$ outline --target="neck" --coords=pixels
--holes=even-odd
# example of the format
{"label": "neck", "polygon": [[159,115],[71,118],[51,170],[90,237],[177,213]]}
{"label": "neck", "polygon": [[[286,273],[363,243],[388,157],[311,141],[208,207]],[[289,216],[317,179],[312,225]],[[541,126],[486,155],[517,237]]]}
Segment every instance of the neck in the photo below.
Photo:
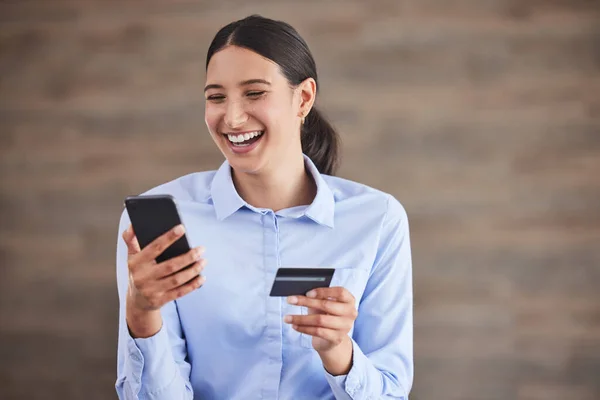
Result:
{"label": "neck", "polygon": [[234,184],[240,196],[249,204],[255,207],[269,209],[274,211],[312,203],[317,191],[316,184],[310,173],[306,171],[302,154],[284,167],[271,168],[256,174],[239,173],[232,170],[232,176]]}

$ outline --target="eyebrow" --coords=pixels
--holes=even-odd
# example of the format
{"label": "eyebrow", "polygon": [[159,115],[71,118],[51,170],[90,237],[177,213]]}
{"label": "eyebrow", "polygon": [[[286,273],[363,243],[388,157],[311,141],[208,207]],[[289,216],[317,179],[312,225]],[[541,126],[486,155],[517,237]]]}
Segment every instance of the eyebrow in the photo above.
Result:
{"label": "eyebrow", "polygon": [[[271,83],[263,79],[248,79],[250,80],[246,80],[239,83],[239,86],[244,86],[254,84],[260,84],[271,85]],[[222,85],[218,84],[209,84],[204,88],[204,92],[205,92],[210,89],[221,89],[225,88]]]}

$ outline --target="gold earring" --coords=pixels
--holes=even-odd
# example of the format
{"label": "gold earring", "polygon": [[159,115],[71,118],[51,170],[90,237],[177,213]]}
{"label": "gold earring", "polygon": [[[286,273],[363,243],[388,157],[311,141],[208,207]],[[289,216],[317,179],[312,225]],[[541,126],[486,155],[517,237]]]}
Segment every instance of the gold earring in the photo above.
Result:
{"label": "gold earring", "polygon": [[305,121],[305,116],[302,116],[301,119],[301,124],[304,125]]}

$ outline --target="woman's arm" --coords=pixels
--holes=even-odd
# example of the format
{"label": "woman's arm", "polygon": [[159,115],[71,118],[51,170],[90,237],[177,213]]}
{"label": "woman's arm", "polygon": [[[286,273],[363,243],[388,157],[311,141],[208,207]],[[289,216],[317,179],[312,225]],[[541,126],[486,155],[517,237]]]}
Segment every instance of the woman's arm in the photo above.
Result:
{"label": "woman's arm", "polygon": [[[133,338],[128,328],[126,320],[126,306],[129,281],[128,260],[128,250],[124,239],[119,235],[116,258],[118,291],[120,304],[119,315],[118,358],[116,389],[119,399],[123,400],[164,399],[193,399],[193,392],[189,380],[190,366],[186,359],[186,344],[183,335],[175,302],[171,301],[163,306],[160,310],[162,325],[157,333],[147,338]],[[127,214],[123,213],[120,224],[119,232],[123,232],[129,225]]]}
{"label": "woman's arm", "polygon": [[[353,295],[342,287],[318,288],[302,296],[292,296],[288,298],[288,303],[309,307],[309,315],[286,316],[285,322],[292,324],[295,330],[313,336],[313,346],[321,357],[327,379],[337,400],[357,399],[408,399],[413,377],[412,288],[412,268],[408,222],[405,211],[397,201],[390,196],[387,211],[381,225],[380,239],[374,264],[357,312]],[[353,339],[347,335],[354,324]]]}
{"label": "woman's arm", "polygon": [[412,267],[408,220],[405,210],[397,200],[390,196],[386,216],[382,223],[379,248],[365,291],[359,305],[352,341],[352,366],[347,375],[335,376],[325,374],[337,399],[407,399],[412,386],[413,376],[413,312]]}

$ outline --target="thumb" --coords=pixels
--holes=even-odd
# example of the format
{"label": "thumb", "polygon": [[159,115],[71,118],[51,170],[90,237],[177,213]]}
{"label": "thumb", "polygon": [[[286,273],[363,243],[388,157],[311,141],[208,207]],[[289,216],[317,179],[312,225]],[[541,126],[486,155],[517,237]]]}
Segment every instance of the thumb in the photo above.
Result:
{"label": "thumb", "polygon": [[140,252],[141,250],[137,238],[134,233],[132,225],[128,225],[130,226],[123,233],[123,239],[125,242],[127,246],[128,250],[128,255],[134,255]]}

